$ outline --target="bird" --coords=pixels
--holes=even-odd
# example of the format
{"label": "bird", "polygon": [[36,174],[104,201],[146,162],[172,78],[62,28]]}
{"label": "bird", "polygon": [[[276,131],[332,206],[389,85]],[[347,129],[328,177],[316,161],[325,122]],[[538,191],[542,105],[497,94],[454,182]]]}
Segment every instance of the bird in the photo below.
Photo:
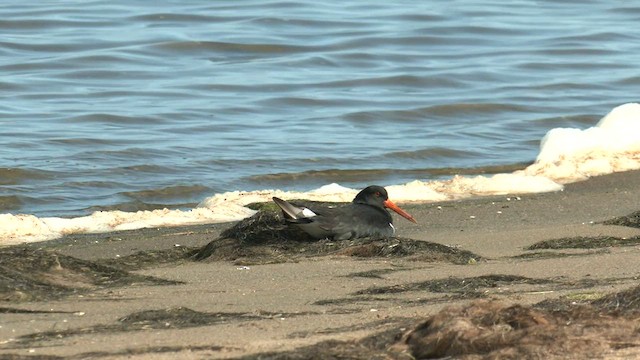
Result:
{"label": "bird", "polygon": [[338,207],[323,207],[319,206],[312,209],[304,207],[299,207],[277,197],[273,197],[273,201],[282,209],[286,224],[295,225],[315,239],[323,239],[344,240],[368,237],[388,237],[394,235],[395,229],[391,215],[386,209],[390,209],[412,222],[417,223],[415,219],[408,213],[389,200],[387,191],[383,186],[371,185],[359,192],[350,204]]}

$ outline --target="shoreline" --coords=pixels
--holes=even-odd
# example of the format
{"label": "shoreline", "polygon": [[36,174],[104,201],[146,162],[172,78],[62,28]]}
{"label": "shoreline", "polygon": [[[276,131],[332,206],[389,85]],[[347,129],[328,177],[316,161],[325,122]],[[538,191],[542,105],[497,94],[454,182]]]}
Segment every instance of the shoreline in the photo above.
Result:
{"label": "shoreline", "polygon": [[[70,235],[57,240],[6,247],[35,253],[54,254],[61,269],[47,268],[44,277],[60,287],[70,287],[69,293],[58,298],[26,301],[3,294],[4,322],[0,330],[0,354],[24,356],[40,355],[80,358],[90,355],[100,358],[231,358],[286,351],[296,352],[332,339],[350,344],[385,331],[410,327],[450,305],[467,306],[480,299],[527,306],[545,301],[568,300],[580,303],[637,285],[639,245],[620,242],[640,236],[640,229],[626,226],[604,225],[604,221],[634,213],[640,206],[640,170],[596,177],[568,185],[560,192],[476,197],[428,204],[406,203],[402,206],[419,221],[416,225],[394,216],[399,238],[444,245],[479,255],[478,260],[464,265],[443,261],[425,260],[422,254],[360,257],[338,252],[310,255],[278,249],[280,262],[242,265],[238,260],[193,262],[173,256],[181,251],[205,246],[236,223],[227,223],[132,230],[97,234]],[[77,259],[80,268],[95,264],[96,271],[110,265],[134,275],[121,285],[90,282],[87,274],[71,272],[70,258]],[[490,282],[473,286],[473,291],[433,290],[434,282],[464,278],[469,285],[480,279]],[[574,244],[563,249],[526,249],[547,240],[575,239]],[[144,266],[125,268],[123,261],[137,254],[146,256]],[[150,319],[162,312],[166,326],[159,326]],[[9,267],[12,259],[4,258],[1,265]]]}

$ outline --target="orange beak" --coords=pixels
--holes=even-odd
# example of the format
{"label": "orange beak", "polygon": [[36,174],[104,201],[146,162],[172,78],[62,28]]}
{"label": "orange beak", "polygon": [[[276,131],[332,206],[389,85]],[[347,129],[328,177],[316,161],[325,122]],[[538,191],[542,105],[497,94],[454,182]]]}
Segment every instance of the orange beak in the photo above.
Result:
{"label": "orange beak", "polygon": [[403,210],[390,200],[385,200],[383,204],[386,208],[388,208],[392,210],[401,216],[414,223],[418,222],[409,214],[405,211]]}

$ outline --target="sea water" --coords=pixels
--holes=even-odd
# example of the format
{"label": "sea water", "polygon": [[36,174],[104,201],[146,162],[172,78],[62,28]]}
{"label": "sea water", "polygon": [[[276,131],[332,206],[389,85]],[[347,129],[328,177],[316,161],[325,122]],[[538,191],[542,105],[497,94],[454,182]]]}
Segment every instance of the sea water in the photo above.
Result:
{"label": "sea water", "polygon": [[[640,80],[640,34],[635,29],[640,20],[640,8],[624,3],[454,1],[369,3],[350,1],[233,1],[165,1],[150,3],[142,1],[34,2],[4,1],[0,7],[0,95],[0,244],[45,240],[72,233],[236,220],[252,214],[244,205],[274,196],[350,201],[358,189],[373,183],[386,186],[395,201],[438,201],[474,195],[560,190],[565,183],[605,173],[638,168],[638,112],[636,103]],[[614,115],[600,122],[614,108]]]}

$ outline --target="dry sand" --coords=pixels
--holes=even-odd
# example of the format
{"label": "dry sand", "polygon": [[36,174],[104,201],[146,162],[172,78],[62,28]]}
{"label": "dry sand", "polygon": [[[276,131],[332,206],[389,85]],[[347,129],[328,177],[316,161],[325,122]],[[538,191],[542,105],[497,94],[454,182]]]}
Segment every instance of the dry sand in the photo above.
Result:
{"label": "dry sand", "polygon": [[[528,195],[483,197],[440,203],[402,205],[420,222],[416,225],[396,217],[399,239],[331,243],[279,239],[246,249],[247,242],[236,239],[215,240],[234,224],[139,230],[95,235],[72,236],[54,241],[0,249],[0,358],[85,358],[180,359],[231,358],[305,359],[318,358],[391,358],[402,359],[453,356],[463,358],[640,358],[640,306],[635,289],[638,285],[640,250],[640,229],[630,226],[606,225],[601,222],[632,214],[640,209],[640,172],[634,171],[603,176],[567,186],[563,192]],[[186,255],[214,241],[215,255],[201,261],[186,260]],[[452,252],[443,257],[433,256],[439,250]]]}

